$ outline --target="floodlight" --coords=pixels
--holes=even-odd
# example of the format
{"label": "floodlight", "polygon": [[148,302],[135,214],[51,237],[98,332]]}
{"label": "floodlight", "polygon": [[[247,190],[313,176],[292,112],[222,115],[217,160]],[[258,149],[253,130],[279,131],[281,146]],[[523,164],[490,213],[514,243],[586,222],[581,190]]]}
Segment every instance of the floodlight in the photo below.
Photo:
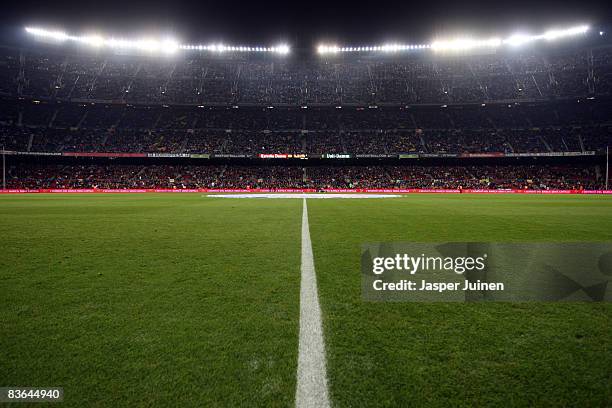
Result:
{"label": "floodlight", "polygon": [[282,44],[278,46],[276,51],[281,54],[288,54],[290,51],[290,49],[288,45],[286,44]]}
{"label": "floodlight", "polygon": [[273,47],[260,47],[230,46],[219,44],[206,46],[202,45],[197,45],[181,44],[177,41],[173,39],[168,39],[160,40],[149,38],[134,40],[121,39],[111,37],[107,38],[97,35],[73,36],[61,31],[53,31],[35,27],[25,27],[26,32],[36,37],[46,38],[57,41],[71,41],[95,47],[100,47],[104,46],[111,48],[134,49],[154,53],[173,54],[178,50],[192,50],[220,52],[225,52],[229,51],[236,52],[271,52],[284,55],[289,53],[290,49],[287,44],[283,44]]}
{"label": "floodlight", "polygon": [[[469,50],[477,48],[496,48],[503,45],[518,46],[538,40],[552,40],[586,33],[590,29],[586,24],[559,30],[550,30],[538,35],[516,34],[504,39],[498,37],[494,37],[486,39],[460,38],[448,40],[438,40],[428,44],[416,44],[412,45],[398,44],[386,44],[375,46],[341,47],[323,44],[318,46],[317,51],[320,54],[327,54],[341,52],[369,52],[373,51],[394,52],[410,50],[414,50],[431,49],[435,51],[460,51]],[[604,35],[603,30],[598,33]]]}
{"label": "floodlight", "polygon": [[516,34],[504,40],[503,41],[504,44],[508,44],[514,46],[519,46],[530,41],[532,37],[528,35],[520,34]]}

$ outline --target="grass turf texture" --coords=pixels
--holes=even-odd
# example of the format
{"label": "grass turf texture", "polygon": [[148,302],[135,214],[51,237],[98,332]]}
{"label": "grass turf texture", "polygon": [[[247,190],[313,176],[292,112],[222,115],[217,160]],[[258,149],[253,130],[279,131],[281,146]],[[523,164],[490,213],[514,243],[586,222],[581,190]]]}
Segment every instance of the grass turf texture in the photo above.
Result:
{"label": "grass turf texture", "polygon": [[[189,195],[70,195],[0,196],[0,385],[37,386],[64,386],[66,405],[291,406],[294,400],[298,333],[301,200],[228,200]],[[611,404],[612,308],[609,304],[456,304],[362,303],[360,289],[359,250],[364,241],[612,241],[612,199],[598,196],[413,195],[396,200],[309,200],[309,219],[323,313],[332,403],[336,406],[413,406],[428,405],[603,406]]]}
{"label": "grass turf texture", "polygon": [[1,386],[63,386],[66,406],[94,406],[289,406],[294,399],[299,313],[301,202],[295,200],[235,201],[204,199],[199,195],[36,195],[0,197],[0,378]]}
{"label": "grass turf texture", "polygon": [[310,200],[309,205],[310,227],[322,305],[332,399],[337,407],[363,406],[611,406],[612,399],[612,305],[591,303],[449,304],[397,303],[363,303],[360,298],[360,245],[364,242],[389,241],[525,241],[612,241],[612,199],[606,197],[489,195],[449,196],[420,195],[380,202],[366,200],[337,203],[326,200]]}

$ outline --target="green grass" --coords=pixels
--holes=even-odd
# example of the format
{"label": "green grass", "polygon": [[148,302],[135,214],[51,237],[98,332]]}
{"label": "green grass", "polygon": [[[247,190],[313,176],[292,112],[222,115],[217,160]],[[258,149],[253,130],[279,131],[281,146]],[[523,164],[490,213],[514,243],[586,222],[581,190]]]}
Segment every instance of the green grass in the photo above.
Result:
{"label": "green grass", "polygon": [[382,202],[375,200],[334,201],[326,200],[309,200],[310,227],[322,305],[332,397],[336,406],[572,406],[581,407],[612,405],[612,308],[610,304],[569,303],[471,304],[366,303],[361,300],[360,269],[360,244],[364,242],[389,241],[443,242],[450,241],[612,241],[612,200],[605,197],[555,196],[447,196],[419,195]]}
{"label": "green grass", "polygon": [[[66,406],[293,406],[294,400],[298,339],[301,200],[232,200],[204,198],[199,194],[61,195],[0,195],[0,386],[64,386]],[[608,304],[566,303],[484,304],[364,303],[361,299],[360,246],[363,242],[392,241],[612,241],[612,196],[412,195],[404,198],[381,200],[309,200],[309,218],[324,321],[332,404],[337,407],[377,406],[612,406],[612,307]]]}
{"label": "green grass", "polygon": [[205,199],[198,195],[49,195],[0,197],[0,385],[5,386],[64,386],[66,406],[241,406],[290,406],[294,399],[299,309],[300,222],[301,203],[296,200],[226,201]]}

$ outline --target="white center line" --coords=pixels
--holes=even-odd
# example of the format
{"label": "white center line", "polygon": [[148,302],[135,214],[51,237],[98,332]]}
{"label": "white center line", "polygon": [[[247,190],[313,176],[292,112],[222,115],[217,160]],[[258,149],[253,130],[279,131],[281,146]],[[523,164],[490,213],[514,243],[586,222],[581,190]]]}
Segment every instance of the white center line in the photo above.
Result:
{"label": "white center line", "polygon": [[327,384],[325,350],[320,307],[319,303],[311,240],[309,230],[307,203],[305,198],[303,204],[302,229],[301,264],[300,318],[299,347],[297,378],[296,403],[296,408],[330,407]]}

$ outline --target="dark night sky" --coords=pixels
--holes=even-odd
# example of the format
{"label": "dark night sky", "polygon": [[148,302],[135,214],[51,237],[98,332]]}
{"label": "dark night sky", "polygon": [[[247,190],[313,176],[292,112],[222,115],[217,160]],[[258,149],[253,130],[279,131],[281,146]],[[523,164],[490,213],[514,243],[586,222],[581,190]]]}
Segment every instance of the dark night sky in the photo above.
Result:
{"label": "dark night sky", "polygon": [[525,1],[499,2],[494,0],[482,1],[448,1],[426,0],[418,2],[372,2],[368,4],[294,0],[275,2],[198,1],[170,0],[131,1],[101,0],[95,2],[83,1],[33,1],[23,0],[4,5],[1,20],[4,33],[15,31],[27,24],[58,27],[77,34],[93,27],[104,33],[136,37],[153,34],[172,35],[185,42],[200,42],[221,41],[253,45],[286,41],[294,47],[307,48],[325,40],[348,44],[374,44],[388,41],[419,42],[428,41],[435,37],[448,37],[458,33],[478,35],[508,35],[519,28],[536,32],[556,26],[564,26],[582,23],[609,25],[612,21],[612,8],[604,1]]}

